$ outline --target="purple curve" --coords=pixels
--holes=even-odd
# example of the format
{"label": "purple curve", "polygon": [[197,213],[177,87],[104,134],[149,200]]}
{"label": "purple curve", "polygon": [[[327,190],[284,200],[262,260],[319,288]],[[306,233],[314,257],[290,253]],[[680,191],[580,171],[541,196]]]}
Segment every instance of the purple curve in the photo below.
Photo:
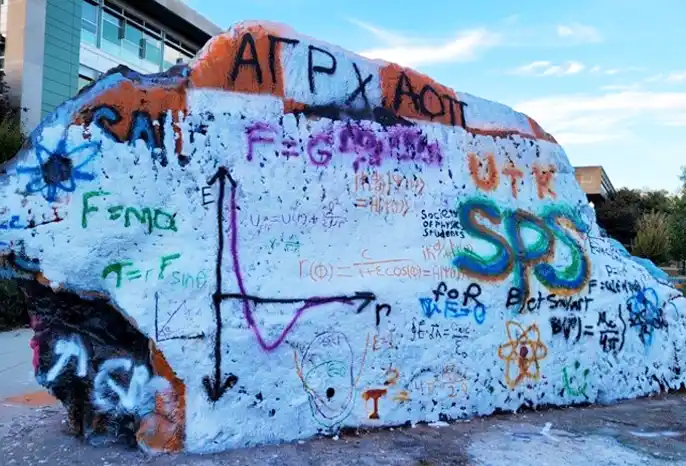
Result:
{"label": "purple curve", "polygon": [[257,326],[253,326],[253,330],[260,346],[267,351],[271,351],[280,345],[294,326],[305,310],[322,305],[335,302],[339,302],[351,305],[352,301],[341,298],[331,298],[324,301],[308,302],[298,309],[289,323],[276,340],[270,344],[267,344],[264,340]]}
{"label": "purple curve", "polygon": [[[238,239],[237,228],[238,223],[237,218],[237,214],[236,187],[235,183],[231,183],[230,204],[231,250],[232,260],[238,288],[241,295],[246,296],[246,292],[240,267],[240,264],[238,254],[238,247],[237,243]],[[250,327],[254,327],[254,321],[250,307],[249,300],[242,298],[243,304],[244,315]]]}
{"label": "purple curve", "polygon": [[332,297],[328,298],[320,297],[312,297],[306,300],[304,304],[295,313],[291,320],[275,341],[269,344],[265,342],[263,337],[255,322],[252,309],[248,298],[243,280],[238,253],[237,212],[238,211],[236,197],[237,186],[233,182],[231,186],[230,203],[231,251],[233,266],[239,291],[242,296],[243,308],[244,316],[249,326],[253,331],[260,347],[266,351],[272,351],[281,344],[302,314],[307,310],[315,307],[336,302],[344,303],[350,305],[354,304],[351,300],[339,297]]}

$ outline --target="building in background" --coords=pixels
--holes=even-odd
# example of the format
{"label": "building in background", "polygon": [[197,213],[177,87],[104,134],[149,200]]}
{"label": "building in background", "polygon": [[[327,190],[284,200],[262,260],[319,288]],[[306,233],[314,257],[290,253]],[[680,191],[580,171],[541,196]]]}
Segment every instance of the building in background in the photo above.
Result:
{"label": "building in background", "polygon": [[5,4],[8,0],[0,0],[0,70],[4,70],[4,62],[5,48],[7,25],[7,9]]}
{"label": "building in background", "polygon": [[595,205],[598,205],[613,197],[616,192],[607,174],[602,166],[585,166],[581,167],[575,167],[575,176],[582,189],[586,193],[587,199]]}
{"label": "building in background", "polygon": [[25,129],[30,130],[64,101],[75,95],[78,90],[115,66],[122,64],[142,73],[162,72],[180,61],[188,61],[214,35],[220,33],[221,29],[179,0],[0,0],[0,32],[2,36],[2,63],[13,102],[25,109],[23,123]]}

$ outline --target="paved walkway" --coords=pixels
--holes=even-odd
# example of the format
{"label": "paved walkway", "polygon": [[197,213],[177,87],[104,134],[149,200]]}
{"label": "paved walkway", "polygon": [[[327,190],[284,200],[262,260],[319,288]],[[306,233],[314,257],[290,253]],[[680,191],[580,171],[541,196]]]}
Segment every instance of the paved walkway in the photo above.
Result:
{"label": "paved walkway", "polygon": [[630,401],[611,406],[558,409],[493,416],[449,424],[429,425],[346,434],[334,439],[324,438],[290,444],[238,450],[210,456],[191,455],[147,457],[138,451],[116,446],[96,448],[66,435],[65,412],[32,381],[31,351],[28,346],[29,332],[23,330],[0,335],[0,465],[94,465],[109,466],[139,464],[167,466],[252,465],[296,466],[305,465],[395,465],[412,466],[469,465],[672,465],[686,466],[686,394],[676,394]]}
{"label": "paved walkway", "polygon": [[33,331],[29,329],[18,330],[0,333],[0,400],[10,397],[39,391],[42,390],[35,380],[32,362],[32,351],[29,345],[29,341],[33,334]]}
{"label": "paved walkway", "polygon": [[686,396],[677,394],[657,398],[636,400],[605,407],[572,408],[493,416],[437,426],[419,425],[413,428],[399,428],[343,435],[336,439],[324,438],[291,444],[236,450],[217,455],[199,456],[192,455],[148,457],[137,451],[115,446],[97,448],[65,435],[64,412],[56,406],[40,409],[23,406],[0,406],[0,457],[3,465],[99,465],[106,466],[141,464],[164,466],[255,465],[289,466],[294,465],[396,465],[409,466],[476,465],[492,466],[507,465],[673,465],[686,466]]}

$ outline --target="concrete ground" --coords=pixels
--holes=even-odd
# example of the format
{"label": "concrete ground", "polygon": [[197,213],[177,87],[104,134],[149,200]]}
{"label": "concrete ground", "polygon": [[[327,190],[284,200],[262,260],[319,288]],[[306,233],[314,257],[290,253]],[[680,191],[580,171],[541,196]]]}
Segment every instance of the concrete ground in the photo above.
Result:
{"label": "concrete ground", "polygon": [[292,465],[392,465],[415,466],[444,465],[657,465],[686,465],[686,394],[675,394],[629,401],[610,406],[556,409],[499,415],[448,424],[426,425],[346,434],[336,438],[321,438],[291,444],[236,450],[216,455],[201,456],[187,455],[149,457],[138,451],[117,446],[95,448],[66,435],[65,411],[31,381],[25,380],[27,371],[31,373],[31,351],[25,352],[30,334],[20,330],[0,337],[0,465],[99,465],[106,466],[141,464],[162,466],[257,465],[287,466]]}
{"label": "concrete ground", "polygon": [[34,376],[34,371],[32,363],[32,350],[29,346],[29,341],[33,334],[32,329],[21,329],[18,330],[0,333],[0,400],[17,395],[39,391],[41,388],[37,383]]}

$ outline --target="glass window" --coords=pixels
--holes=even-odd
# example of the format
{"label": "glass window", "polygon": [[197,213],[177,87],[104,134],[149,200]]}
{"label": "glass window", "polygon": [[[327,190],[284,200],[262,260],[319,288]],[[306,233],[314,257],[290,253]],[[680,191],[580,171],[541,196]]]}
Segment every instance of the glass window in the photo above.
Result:
{"label": "glass window", "polygon": [[84,0],[82,6],[82,12],[81,14],[83,22],[88,22],[94,25],[97,23],[97,14],[98,6],[92,3],[87,0]]}
{"label": "glass window", "polygon": [[122,8],[115,4],[111,2],[106,0],[104,3],[106,8],[112,10],[121,14],[123,12]]}
{"label": "glass window", "polygon": [[88,79],[93,80],[97,79],[101,74],[101,73],[94,69],[89,67],[82,64],[81,64],[79,68],[79,75]]}
{"label": "glass window", "polygon": [[103,39],[111,43],[119,45],[122,37],[122,30],[123,20],[107,12],[103,12]]}
{"label": "glass window", "polygon": [[164,52],[164,62],[163,66],[165,71],[176,64],[178,59],[181,58],[182,54],[180,51],[169,45],[165,43]]}
{"label": "glass window", "polygon": [[81,24],[81,41],[96,45],[97,43],[97,26],[98,6],[84,0],[82,3]]}
{"label": "glass window", "polygon": [[78,80],[78,89],[79,91],[85,87],[85,86],[89,85],[92,81],[90,78],[83,76],[79,75]]}
{"label": "glass window", "polygon": [[144,34],[144,53],[143,58],[147,61],[156,65],[159,67],[161,65],[162,59],[161,41],[153,37],[148,34]]}
{"label": "glass window", "polygon": [[143,32],[138,28],[127,22],[125,26],[125,32],[124,39],[122,43],[123,47],[123,58],[136,63],[143,55],[143,49],[142,44]]}
{"label": "glass window", "polygon": [[164,51],[164,61],[163,66],[165,70],[177,64],[180,59],[183,63],[187,63],[193,58],[190,54],[180,50],[168,44],[165,44]]}

